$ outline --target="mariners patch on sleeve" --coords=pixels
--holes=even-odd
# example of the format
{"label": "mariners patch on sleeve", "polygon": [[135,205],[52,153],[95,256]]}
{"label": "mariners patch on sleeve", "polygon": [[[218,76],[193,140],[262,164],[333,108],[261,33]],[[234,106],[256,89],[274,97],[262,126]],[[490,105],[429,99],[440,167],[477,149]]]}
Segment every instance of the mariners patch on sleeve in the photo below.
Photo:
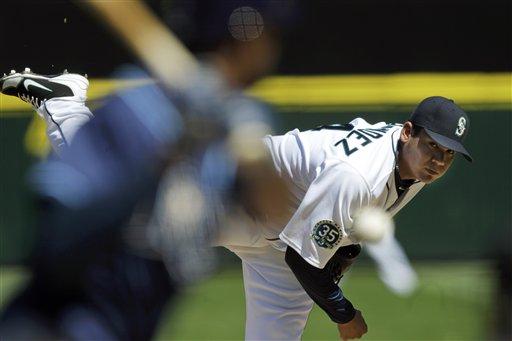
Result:
{"label": "mariners patch on sleeve", "polygon": [[340,242],[341,238],[341,234],[339,225],[335,222],[331,220],[322,220],[315,224],[313,229],[312,236],[313,240],[321,247],[326,248],[332,248]]}

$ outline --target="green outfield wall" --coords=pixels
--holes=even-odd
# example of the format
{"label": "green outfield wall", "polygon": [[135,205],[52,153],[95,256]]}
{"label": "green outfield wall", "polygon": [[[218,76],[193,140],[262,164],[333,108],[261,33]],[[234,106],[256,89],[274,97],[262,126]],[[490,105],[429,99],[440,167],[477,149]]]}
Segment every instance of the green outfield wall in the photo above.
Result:
{"label": "green outfield wall", "polygon": [[[469,111],[471,122],[470,134],[467,143],[475,161],[472,165],[459,156],[449,172],[437,182],[429,186],[403,210],[397,216],[397,233],[411,258],[438,258],[471,259],[485,257],[491,252],[494,244],[511,224],[510,214],[511,202],[511,139],[510,128],[512,124],[510,111],[500,110]],[[0,175],[0,205],[1,257],[4,262],[11,262],[24,257],[30,248],[33,234],[33,212],[29,195],[25,183],[29,166],[38,159],[27,153],[25,139],[33,115],[29,111],[0,119]],[[340,110],[303,111],[299,110],[288,110],[279,114],[282,132],[293,128],[308,129],[321,124],[347,122],[358,115],[371,122],[383,121],[392,122],[403,122],[409,114],[400,107],[372,112],[348,112]]]}
{"label": "green outfield wall", "polygon": [[28,193],[26,183],[27,172],[30,166],[35,160],[27,151],[24,144],[25,134],[31,120],[32,113],[27,113],[27,115],[14,118],[0,118],[0,259],[5,262],[9,262],[23,258],[29,250],[33,239],[33,218],[32,201]]}

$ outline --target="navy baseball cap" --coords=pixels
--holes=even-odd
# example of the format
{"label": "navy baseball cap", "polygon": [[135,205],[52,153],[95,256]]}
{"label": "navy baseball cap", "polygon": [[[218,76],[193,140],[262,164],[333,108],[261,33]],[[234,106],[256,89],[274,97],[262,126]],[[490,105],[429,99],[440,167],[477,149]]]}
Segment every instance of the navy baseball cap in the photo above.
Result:
{"label": "navy baseball cap", "polygon": [[453,100],[438,96],[433,96],[425,99],[419,104],[411,115],[410,120],[413,124],[424,128],[425,132],[440,145],[448,149],[450,149],[462,154],[468,161],[472,162],[472,157],[464,146],[463,141],[468,134],[469,126],[469,117],[460,107],[455,104]]}

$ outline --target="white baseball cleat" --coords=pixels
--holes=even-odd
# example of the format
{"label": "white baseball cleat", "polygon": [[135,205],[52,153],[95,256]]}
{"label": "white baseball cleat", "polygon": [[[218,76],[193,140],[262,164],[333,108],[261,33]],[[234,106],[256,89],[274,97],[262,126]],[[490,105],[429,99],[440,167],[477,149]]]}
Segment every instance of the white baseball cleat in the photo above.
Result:
{"label": "white baseball cleat", "polygon": [[9,75],[4,75],[0,80],[0,90],[4,95],[16,96],[26,102],[31,104],[37,111],[45,101],[54,98],[59,98],[82,102],[86,101],[86,96],[89,83],[86,77],[76,74],[68,73],[66,69],[61,75],[46,76],[33,73],[28,67],[23,72],[19,73],[12,69]]}

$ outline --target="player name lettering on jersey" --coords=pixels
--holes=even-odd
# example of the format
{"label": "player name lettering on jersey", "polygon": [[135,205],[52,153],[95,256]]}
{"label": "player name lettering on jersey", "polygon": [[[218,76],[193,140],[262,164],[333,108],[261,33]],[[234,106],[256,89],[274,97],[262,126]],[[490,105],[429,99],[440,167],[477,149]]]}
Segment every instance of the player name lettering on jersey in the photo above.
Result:
{"label": "player name lettering on jersey", "polygon": [[342,145],[346,156],[349,156],[363,147],[371,143],[375,140],[381,138],[388,131],[392,128],[396,126],[395,124],[389,124],[380,128],[370,128],[354,129],[344,138],[340,140],[334,144],[335,146]]}

